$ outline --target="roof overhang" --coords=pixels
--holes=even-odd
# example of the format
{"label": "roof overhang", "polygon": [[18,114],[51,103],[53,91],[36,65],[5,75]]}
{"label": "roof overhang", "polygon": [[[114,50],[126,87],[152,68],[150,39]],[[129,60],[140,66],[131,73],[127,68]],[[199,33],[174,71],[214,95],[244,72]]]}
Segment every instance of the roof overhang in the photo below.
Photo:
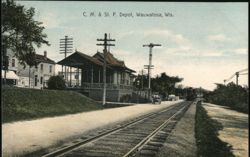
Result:
{"label": "roof overhang", "polygon": [[[6,79],[15,79],[16,80],[20,78],[12,71],[6,71]],[[5,70],[2,70],[2,78],[4,78],[5,72]]]}

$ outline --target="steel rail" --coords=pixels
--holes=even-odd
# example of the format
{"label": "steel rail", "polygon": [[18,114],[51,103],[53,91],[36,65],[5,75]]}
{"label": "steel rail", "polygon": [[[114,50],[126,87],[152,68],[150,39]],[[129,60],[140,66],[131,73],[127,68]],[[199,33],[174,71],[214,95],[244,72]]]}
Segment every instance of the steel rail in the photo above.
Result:
{"label": "steel rail", "polygon": [[139,143],[128,152],[122,157],[128,157],[133,156],[134,153],[138,151],[146,144],[161,130],[167,125],[170,121],[171,120],[184,110],[187,106],[185,106],[180,109],[173,115],[165,121],[157,128],[150,134],[146,137]]}
{"label": "steel rail", "polygon": [[[90,142],[92,142],[104,137],[121,130],[122,129],[130,126],[140,122],[153,116],[158,114],[159,112],[160,111],[155,111],[155,112],[144,115],[140,118],[140,117],[135,120],[132,121],[123,125],[110,130],[100,134],[93,137],[91,137],[82,141],[80,141],[71,145],[54,151],[49,153],[42,156],[40,157],[53,157],[60,156],[77,148],[81,146]],[[180,102],[180,103],[175,104],[171,106],[166,107],[162,112],[170,110],[178,104],[182,103],[184,102]]]}

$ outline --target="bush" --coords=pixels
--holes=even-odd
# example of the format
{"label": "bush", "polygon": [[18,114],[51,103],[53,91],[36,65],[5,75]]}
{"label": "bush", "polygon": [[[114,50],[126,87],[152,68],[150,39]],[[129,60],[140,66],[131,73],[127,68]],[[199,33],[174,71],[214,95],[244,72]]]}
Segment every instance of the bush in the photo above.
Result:
{"label": "bush", "polygon": [[207,94],[205,96],[206,101],[219,105],[227,106],[230,107],[230,108],[241,112],[248,113],[248,107],[249,109],[248,102],[248,88],[245,88],[241,86],[237,85],[233,83],[229,83],[228,85],[217,84],[217,88],[214,91]]}
{"label": "bush", "polygon": [[48,81],[48,89],[59,89],[60,90],[65,89],[66,85],[65,86],[65,82],[62,77],[58,76],[52,76]]}

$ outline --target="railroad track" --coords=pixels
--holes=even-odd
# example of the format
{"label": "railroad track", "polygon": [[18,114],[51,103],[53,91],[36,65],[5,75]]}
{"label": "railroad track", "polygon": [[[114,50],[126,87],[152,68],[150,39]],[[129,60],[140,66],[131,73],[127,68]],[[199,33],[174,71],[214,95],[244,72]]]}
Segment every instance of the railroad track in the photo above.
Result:
{"label": "railroad track", "polygon": [[156,155],[159,149],[163,144],[165,140],[177,122],[182,116],[188,108],[192,102],[181,102],[165,109],[160,112],[148,114],[135,120],[111,130],[109,130],[98,135],[78,142],[69,146],[65,147],[42,156],[43,157],[106,157],[128,157],[132,156],[141,157],[152,157]]}

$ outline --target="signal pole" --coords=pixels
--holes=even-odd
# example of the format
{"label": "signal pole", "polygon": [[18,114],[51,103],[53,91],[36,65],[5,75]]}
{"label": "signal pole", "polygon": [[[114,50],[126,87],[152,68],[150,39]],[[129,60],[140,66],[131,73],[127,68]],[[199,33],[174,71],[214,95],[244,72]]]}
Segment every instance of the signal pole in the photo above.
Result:
{"label": "signal pole", "polygon": [[236,85],[238,85],[238,82],[239,72],[237,72],[235,73],[236,77]]}
{"label": "signal pole", "polygon": [[141,76],[141,88],[143,91],[143,81],[144,71],[143,68],[140,72]]}
{"label": "signal pole", "polygon": [[148,71],[148,89],[152,88],[151,87],[151,76],[150,78],[151,74],[151,69],[155,68],[154,67],[154,65],[144,65],[144,69],[147,69]]}
{"label": "signal pole", "polygon": [[[248,68],[236,72],[229,79],[226,80],[224,80],[224,85],[226,82],[230,81],[234,76],[236,76],[236,85],[238,85],[238,79],[239,79],[239,75],[247,75],[249,73],[244,71],[246,71],[248,70]],[[245,72],[245,73],[244,73]]]}
{"label": "signal pole", "polygon": [[107,46],[116,46],[113,44],[111,44],[107,42],[114,41],[116,40],[114,39],[107,39],[107,33],[104,34],[104,39],[97,39],[97,41],[102,41],[105,43],[101,44],[97,44],[97,46],[104,46],[103,52],[104,58],[103,73],[103,85],[104,83],[103,90],[103,98],[102,105],[105,105],[106,103],[106,63],[107,65],[106,60]]}
{"label": "signal pole", "polygon": [[[62,39],[60,39],[60,54],[64,54],[66,59],[67,56],[67,53],[72,53],[73,43],[73,38],[68,38],[68,36],[64,36],[66,37]],[[65,68],[65,81],[67,81],[67,74],[66,65]],[[63,72],[63,64],[62,66],[62,74]]]}
{"label": "signal pole", "polygon": [[151,69],[153,68],[152,63],[152,48],[156,46],[162,46],[159,44],[155,44],[151,43],[147,45],[143,45],[143,47],[149,47],[149,65],[145,65],[149,68],[147,68],[148,70],[148,83],[149,95],[149,99],[151,95]]}

